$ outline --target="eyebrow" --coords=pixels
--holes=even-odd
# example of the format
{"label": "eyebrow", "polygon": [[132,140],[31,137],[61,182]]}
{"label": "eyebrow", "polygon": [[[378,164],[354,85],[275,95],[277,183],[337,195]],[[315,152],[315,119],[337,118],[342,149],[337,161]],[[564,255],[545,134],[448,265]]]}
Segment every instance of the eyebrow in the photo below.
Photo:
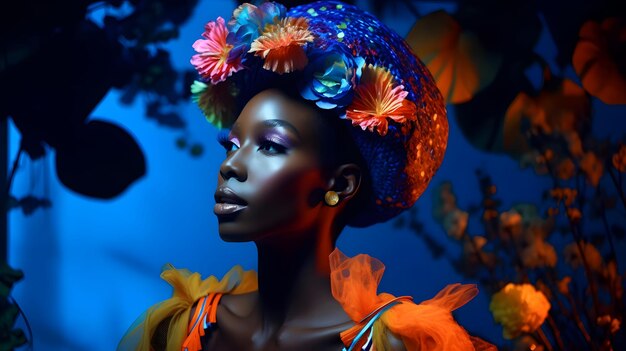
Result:
{"label": "eyebrow", "polygon": [[301,139],[301,137],[298,131],[295,126],[294,126],[290,123],[284,120],[280,119],[271,119],[267,120],[264,120],[262,123],[263,126],[268,127],[283,127],[291,130],[297,137]]}
{"label": "eyebrow", "polygon": [[[290,130],[301,140],[301,136],[296,127],[290,123],[284,120],[280,119],[271,119],[261,122],[262,126],[268,128],[283,127]],[[229,135],[236,134],[238,133],[240,128],[239,124],[235,124],[230,130]]]}

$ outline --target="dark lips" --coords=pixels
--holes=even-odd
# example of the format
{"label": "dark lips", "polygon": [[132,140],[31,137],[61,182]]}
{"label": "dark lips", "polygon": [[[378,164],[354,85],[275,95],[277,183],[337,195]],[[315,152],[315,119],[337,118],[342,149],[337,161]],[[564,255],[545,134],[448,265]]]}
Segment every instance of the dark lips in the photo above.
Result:
{"label": "dark lips", "polygon": [[247,202],[240,197],[231,189],[225,186],[217,187],[214,197],[216,203],[214,207],[214,213],[219,216],[230,215],[239,212],[247,207]]}

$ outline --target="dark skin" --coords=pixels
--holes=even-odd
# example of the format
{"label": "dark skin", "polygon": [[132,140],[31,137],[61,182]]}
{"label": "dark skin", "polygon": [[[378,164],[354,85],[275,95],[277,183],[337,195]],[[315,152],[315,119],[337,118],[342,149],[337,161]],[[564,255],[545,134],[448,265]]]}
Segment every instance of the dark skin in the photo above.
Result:
{"label": "dark skin", "polygon": [[[344,163],[330,169],[322,168],[320,146],[323,131],[319,123],[321,116],[318,110],[288,96],[278,90],[270,89],[255,95],[246,105],[233,127],[227,140],[222,142],[226,149],[226,157],[221,165],[218,177],[218,188],[227,187],[240,198],[242,209],[227,215],[216,206],[220,235],[224,240],[233,242],[254,241],[258,251],[258,266],[259,288],[256,292],[240,295],[227,295],[222,298],[217,313],[217,328],[203,337],[203,351],[222,350],[288,351],[292,350],[339,351],[343,346],[338,334],[354,324],[331,294],[328,259],[336,240],[345,224],[341,215],[349,201],[358,193],[361,180],[361,171],[355,163]],[[339,203],[335,206],[326,205],[322,196],[328,189],[339,193]],[[405,350],[400,340],[390,334],[391,350]],[[216,196],[216,202],[233,202],[220,198]]]}

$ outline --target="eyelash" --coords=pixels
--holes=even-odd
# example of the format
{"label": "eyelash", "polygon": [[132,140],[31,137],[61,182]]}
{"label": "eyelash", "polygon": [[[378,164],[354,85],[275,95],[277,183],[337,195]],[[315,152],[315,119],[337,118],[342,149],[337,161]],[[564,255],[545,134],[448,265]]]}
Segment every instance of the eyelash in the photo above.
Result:
{"label": "eyelash", "polygon": [[[288,148],[274,141],[269,138],[264,138],[259,141],[259,150],[263,149],[266,152],[272,154],[285,154]],[[271,151],[269,150],[273,147],[276,151]]]}
{"label": "eyelash", "polygon": [[236,145],[230,140],[229,136],[229,132],[227,131],[220,131],[217,136],[217,142],[223,146],[227,153],[231,150],[233,145]]}
{"label": "eyelash", "polygon": [[[263,137],[258,142],[259,146],[259,150],[263,150],[267,153],[274,154],[285,154],[288,148],[279,143],[274,141],[270,138]],[[218,133],[217,138],[218,143],[222,145],[226,151],[226,153],[233,151],[231,147],[236,146],[231,140],[227,131],[223,131]],[[271,151],[271,147],[275,149],[275,151]]]}

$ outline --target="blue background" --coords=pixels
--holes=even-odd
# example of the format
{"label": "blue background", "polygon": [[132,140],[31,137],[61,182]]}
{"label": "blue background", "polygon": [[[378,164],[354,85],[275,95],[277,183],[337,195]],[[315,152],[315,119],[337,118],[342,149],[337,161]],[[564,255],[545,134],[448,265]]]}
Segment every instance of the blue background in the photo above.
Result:
{"label": "blue background", "polygon": [[[24,157],[16,175],[13,194],[19,197],[29,194],[49,197],[53,203],[51,208],[37,211],[28,218],[18,211],[11,211],[9,233],[9,264],[24,271],[25,278],[15,286],[14,296],[31,324],[35,350],[113,350],[128,326],[150,305],[169,297],[171,288],[159,278],[161,266],[168,262],[177,267],[222,276],[233,264],[241,264],[248,269],[256,268],[256,254],[253,244],[224,243],[218,238],[216,217],[212,214],[214,188],[219,164],[224,150],[215,142],[216,130],[205,122],[199,110],[190,103],[173,107],[184,116],[188,124],[187,139],[204,144],[205,152],[197,159],[174,145],[179,132],[159,126],[145,117],[144,102],[138,98],[132,106],[125,106],[118,103],[119,91],[112,90],[93,112],[91,118],[110,121],[125,128],[141,146],[147,161],[147,174],[118,197],[108,201],[90,199],[72,192],[61,185],[55,175],[53,149],[45,159],[34,162]],[[449,246],[451,257],[456,250],[441,228],[432,220],[431,207],[433,187],[445,180],[451,180],[457,194],[459,208],[465,208],[481,199],[474,171],[479,167],[492,175],[505,210],[517,202],[540,202],[542,191],[550,186],[549,179],[538,177],[529,169],[521,170],[517,162],[505,156],[484,153],[472,147],[457,128],[453,109],[449,109],[450,135],[447,154],[430,187],[417,203],[419,216],[427,231]],[[447,284],[455,282],[473,283],[456,273],[445,258],[434,260],[423,241],[407,230],[394,229],[390,222],[363,229],[347,228],[337,244],[347,254],[367,253],[382,260],[388,267],[380,289],[396,294],[413,295],[417,301],[429,298]],[[205,22],[219,16],[229,18],[234,2],[202,0],[190,20],[181,29],[179,39],[164,45],[170,50],[175,68],[187,69],[193,52],[191,45],[200,35]],[[486,295],[482,294],[456,313],[457,319],[471,332],[501,343],[501,329],[492,322]],[[607,106],[594,99],[594,131],[596,135],[623,139],[625,130],[623,119],[626,109],[622,106]],[[397,9],[390,8],[381,19],[403,36],[407,34],[415,18],[400,5]],[[549,33],[543,32],[536,50],[551,61],[555,53]],[[454,9],[446,2],[418,4],[422,15],[440,8]],[[19,135],[12,125],[10,140],[10,156],[17,154]],[[536,81],[540,74],[538,69],[527,73]],[[563,72],[567,76],[575,78],[572,72]],[[367,10],[367,4],[361,1],[360,6]]]}

